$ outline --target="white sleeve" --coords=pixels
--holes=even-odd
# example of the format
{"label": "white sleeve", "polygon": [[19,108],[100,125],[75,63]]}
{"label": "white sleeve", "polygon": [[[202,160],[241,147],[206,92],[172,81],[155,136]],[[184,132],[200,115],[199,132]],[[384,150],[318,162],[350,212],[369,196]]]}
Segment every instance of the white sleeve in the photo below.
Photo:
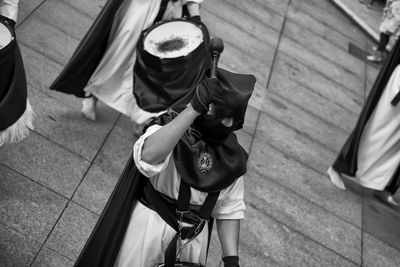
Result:
{"label": "white sleeve", "polygon": [[17,21],[18,9],[18,4],[19,0],[0,0],[0,14],[15,21]]}
{"label": "white sleeve", "polygon": [[234,183],[227,188],[221,191],[219,198],[214,208],[212,213],[212,217],[219,219],[244,219],[244,212],[246,208],[243,198],[244,196],[244,187],[243,176],[237,179]]}
{"label": "white sleeve", "polygon": [[181,0],[182,5],[184,5],[188,3],[188,2],[192,2],[200,4],[205,0]]}
{"label": "white sleeve", "polygon": [[158,174],[167,167],[169,161],[172,154],[172,150],[168,155],[161,163],[153,165],[146,162],[142,160],[142,149],[146,139],[151,135],[162,127],[163,126],[157,125],[151,125],[146,131],[135,143],[133,147],[133,157],[136,165],[138,169],[141,173],[147,177],[152,177]]}

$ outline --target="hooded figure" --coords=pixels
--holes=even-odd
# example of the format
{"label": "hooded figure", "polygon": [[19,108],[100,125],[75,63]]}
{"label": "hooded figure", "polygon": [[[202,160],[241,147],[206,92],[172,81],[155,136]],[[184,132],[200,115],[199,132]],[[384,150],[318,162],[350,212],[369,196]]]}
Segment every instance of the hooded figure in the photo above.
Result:
{"label": "hooded figure", "polygon": [[342,148],[337,158],[333,164],[328,170],[328,174],[332,182],[341,189],[346,189],[340,176],[343,174],[355,178],[360,185],[369,188],[383,192],[375,195],[390,204],[395,205],[399,205],[391,198],[396,192],[400,184],[400,106],[398,103],[400,100],[399,86],[400,82],[400,41],[398,40],[394,46],[389,57],[380,71],[374,83],[362,110],[355,128]]}
{"label": "hooded figure", "polygon": [[34,114],[30,105],[27,99],[27,87],[24,67],[21,55],[14,31],[18,12],[18,0],[0,0],[0,34],[1,44],[4,40],[8,40],[5,45],[0,44],[0,147],[6,143],[13,143],[21,141],[29,134],[29,129],[33,129],[33,120]]}
{"label": "hooded figure", "polygon": [[[245,205],[243,199],[244,188],[242,176],[246,173],[247,154],[238,141],[234,131],[242,127],[248,102],[254,88],[255,76],[236,74],[220,69],[216,78],[208,78],[199,84],[190,104],[179,114],[171,110],[156,118],[145,128],[144,133],[134,145],[133,153],[97,224],[77,261],[75,266],[134,266],[138,267],[157,266],[175,266],[176,262],[185,263],[178,266],[205,266],[213,220],[215,217],[222,250],[222,259],[226,267],[239,266],[238,243],[240,221],[244,216]],[[215,112],[206,115],[212,102]],[[225,129],[223,135],[213,130],[217,129]],[[204,121],[210,122],[213,127],[209,127]],[[212,130],[217,136],[207,132]]]}
{"label": "hooded figure", "polygon": [[[204,0],[108,0],[101,12],[77,48],[63,71],[51,85],[50,89],[81,97],[88,97],[83,100],[82,113],[89,119],[96,120],[96,115],[95,111],[97,99],[99,99],[112,108],[130,117],[135,123],[142,124],[150,118],[155,117],[175,103],[173,97],[177,97],[177,101],[182,101],[180,91],[193,89],[185,87],[188,80],[192,82],[191,86],[195,86],[203,77],[205,70],[209,67],[206,60],[198,61],[198,51],[197,55],[197,65],[188,67],[186,72],[187,76],[184,84],[180,81],[161,80],[167,77],[176,77],[176,74],[164,73],[164,76],[150,77],[145,78],[143,74],[150,73],[156,68],[163,68],[157,66],[157,62],[148,55],[143,56],[138,52],[139,65],[134,71],[136,47],[142,52],[141,45],[142,32],[152,27],[156,22],[180,18],[186,14],[193,20],[201,25],[205,35],[203,46],[203,59],[207,57],[208,33],[204,25],[200,21],[199,5]],[[174,95],[170,95],[170,88],[158,88],[159,83],[166,84],[175,85]],[[195,62],[190,56],[185,58],[186,62]],[[160,91],[158,98],[153,95],[156,90]],[[146,65],[150,61],[156,64]],[[151,79],[157,79],[155,84]],[[155,107],[151,105],[161,103]]]}

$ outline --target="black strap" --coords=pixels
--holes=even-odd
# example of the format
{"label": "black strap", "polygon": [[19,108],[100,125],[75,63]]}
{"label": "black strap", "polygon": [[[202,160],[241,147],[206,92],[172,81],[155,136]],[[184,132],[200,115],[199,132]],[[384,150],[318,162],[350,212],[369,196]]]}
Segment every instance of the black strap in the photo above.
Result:
{"label": "black strap", "polygon": [[[198,235],[203,227],[206,221],[208,221],[211,216],[212,211],[215,205],[218,198],[220,192],[213,192],[208,194],[202,206],[201,207],[198,215],[202,221],[200,222],[202,225],[195,225],[190,229],[192,237],[193,238]],[[178,216],[183,216],[184,212],[189,212],[190,197],[191,195],[190,186],[186,184],[182,179],[180,185],[177,206],[177,212]],[[173,267],[176,261],[177,241],[181,233],[180,234],[181,229],[179,229],[173,239],[168,246],[165,252],[164,261],[166,267]],[[179,227],[178,222],[175,223],[178,224],[178,229]]]}
{"label": "black strap", "polygon": [[166,10],[169,0],[162,0],[161,3],[159,11],[154,22],[155,23],[156,23],[162,20],[162,18]]}
{"label": "black strap", "polygon": [[398,92],[395,96],[391,102],[391,103],[393,106],[397,106],[397,105],[400,101],[400,92]]}

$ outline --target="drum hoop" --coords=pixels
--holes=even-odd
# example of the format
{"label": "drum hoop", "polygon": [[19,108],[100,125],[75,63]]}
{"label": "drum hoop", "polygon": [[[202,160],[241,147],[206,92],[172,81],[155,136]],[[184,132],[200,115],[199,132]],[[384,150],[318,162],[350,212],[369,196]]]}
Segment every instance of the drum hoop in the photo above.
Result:
{"label": "drum hoop", "polygon": [[[156,23],[149,28],[142,32],[142,33],[137,44],[138,52],[139,53],[144,53],[149,57],[156,59],[161,60],[160,58],[150,53],[146,50],[144,48],[144,41],[149,32],[160,25],[171,22],[178,21],[183,21],[191,23],[196,26],[199,27],[203,34],[203,45],[206,44],[208,43],[210,38],[208,30],[205,24],[201,23],[203,22],[198,23],[194,22],[189,19],[185,18],[176,18],[174,19],[160,21]],[[174,60],[182,58],[184,58],[188,55],[184,55],[179,57],[173,58],[168,59],[170,60]],[[192,52],[197,51],[202,45],[201,45],[192,51]],[[164,60],[169,60],[167,59],[161,59]]]}
{"label": "drum hoop", "polygon": [[4,50],[11,45],[12,45],[12,44],[15,40],[15,33],[10,26],[2,17],[1,15],[0,17],[0,23],[4,25],[9,31],[11,35],[11,41],[6,45],[0,49],[0,51]]}

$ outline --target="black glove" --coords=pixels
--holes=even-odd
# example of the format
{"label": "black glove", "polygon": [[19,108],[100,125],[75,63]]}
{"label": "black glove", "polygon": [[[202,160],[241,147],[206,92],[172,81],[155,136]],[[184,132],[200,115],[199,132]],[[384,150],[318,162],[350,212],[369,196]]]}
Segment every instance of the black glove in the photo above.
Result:
{"label": "black glove", "polygon": [[191,16],[189,19],[198,24],[202,23],[201,22],[201,18],[200,15],[195,15],[197,16]]}
{"label": "black glove", "polygon": [[191,100],[191,104],[194,110],[202,114],[207,113],[208,109],[210,103],[224,103],[221,96],[222,92],[222,86],[220,82],[217,78],[207,78],[200,83],[197,87],[194,95]]}
{"label": "black glove", "polygon": [[239,264],[239,257],[237,256],[227,256],[222,258],[224,263],[224,267],[240,267]]}

